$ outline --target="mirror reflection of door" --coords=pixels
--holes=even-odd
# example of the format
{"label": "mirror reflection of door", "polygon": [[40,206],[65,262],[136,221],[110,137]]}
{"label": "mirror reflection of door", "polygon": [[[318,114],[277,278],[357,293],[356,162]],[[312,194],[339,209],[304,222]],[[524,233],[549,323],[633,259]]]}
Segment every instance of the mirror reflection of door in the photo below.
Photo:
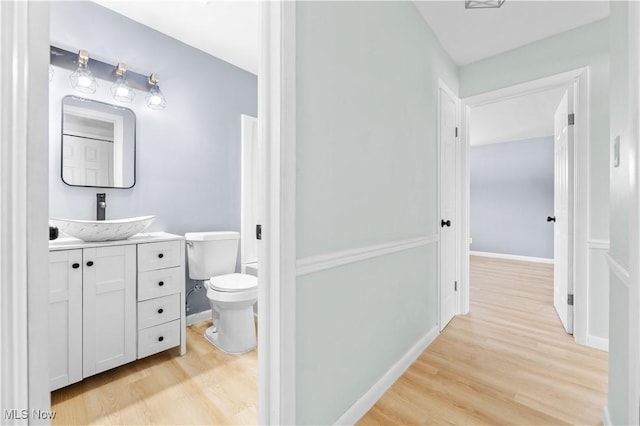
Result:
{"label": "mirror reflection of door", "polygon": [[73,97],[64,97],[63,102],[62,149],[62,179],[67,184],[77,186],[128,188],[133,186],[135,174],[135,116],[131,110]]}

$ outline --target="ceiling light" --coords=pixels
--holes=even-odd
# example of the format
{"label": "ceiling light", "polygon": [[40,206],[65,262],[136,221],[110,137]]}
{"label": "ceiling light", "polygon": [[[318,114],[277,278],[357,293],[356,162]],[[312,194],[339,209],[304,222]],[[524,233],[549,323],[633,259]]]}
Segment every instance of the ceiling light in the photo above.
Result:
{"label": "ceiling light", "polygon": [[130,87],[127,81],[125,76],[126,70],[126,64],[122,63],[118,63],[117,67],[115,72],[118,77],[116,81],[111,88],[111,92],[114,99],[121,102],[125,102],[129,103],[133,101],[135,94],[134,90]]}
{"label": "ceiling light", "polygon": [[96,92],[97,84],[96,79],[88,68],[89,52],[81,49],[78,54],[78,68],[71,74],[70,79],[72,87],[80,92],[92,94]]}
{"label": "ceiling light", "polygon": [[158,85],[159,80],[159,76],[155,74],[151,74],[148,79],[148,84],[152,86],[147,94],[145,98],[147,106],[152,109],[164,109],[166,106],[166,100],[163,94]]}
{"label": "ceiling light", "polygon": [[495,8],[500,8],[504,4],[505,0],[465,0],[465,8],[470,9]]}

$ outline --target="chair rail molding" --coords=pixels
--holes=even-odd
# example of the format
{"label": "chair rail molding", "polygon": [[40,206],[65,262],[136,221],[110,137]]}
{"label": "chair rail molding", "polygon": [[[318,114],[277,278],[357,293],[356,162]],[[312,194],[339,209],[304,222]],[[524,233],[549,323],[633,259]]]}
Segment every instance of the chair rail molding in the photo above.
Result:
{"label": "chair rail molding", "polygon": [[297,276],[310,274],[324,270],[381,256],[433,243],[437,243],[439,239],[438,234],[433,234],[420,237],[411,238],[339,251],[325,254],[310,256],[296,260]]}

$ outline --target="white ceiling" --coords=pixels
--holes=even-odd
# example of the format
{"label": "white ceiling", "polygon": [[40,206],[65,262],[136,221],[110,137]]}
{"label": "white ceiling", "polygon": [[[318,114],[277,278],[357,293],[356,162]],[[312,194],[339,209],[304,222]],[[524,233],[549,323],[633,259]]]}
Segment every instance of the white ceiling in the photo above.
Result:
{"label": "white ceiling", "polygon": [[609,1],[565,1],[561,0],[547,1],[507,0],[500,9],[465,9],[463,0],[435,1],[424,1],[414,0],[417,7],[445,49],[457,65],[465,65],[586,24],[607,17],[609,13]]}
{"label": "white ceiling", "polygon": [[257,75],[258,71],[259,45],[259,32],[258,1],[208,1],[202,0],[164,1],[140,0],[132,1],[92,0],[97,3],[127,17],[161,32],[243,69]]}
{"label": "white ceiling", "polygon": [[[416,6],[434,32],[444,48],[458,65],[467,64],[606,17],[609,13],[609,1],[563,1],[507,0],[500,9],[468,10],[464,8],[464,0],[428,1],[414,0]],[[259,23],[258,10],[259,0],[188,0],[178,1],[156,0],[93,0],[97,3],[114,11],[255,74],[258,74],[259,42]]]}
{"label": "white ceiling", "polygon": [[566,89],[565,87],[513,98],[506,100],[472,108],[470,123],[470,142],[472,146],[528,139],[537,137],[550,136],[554,135],[554,113]]}

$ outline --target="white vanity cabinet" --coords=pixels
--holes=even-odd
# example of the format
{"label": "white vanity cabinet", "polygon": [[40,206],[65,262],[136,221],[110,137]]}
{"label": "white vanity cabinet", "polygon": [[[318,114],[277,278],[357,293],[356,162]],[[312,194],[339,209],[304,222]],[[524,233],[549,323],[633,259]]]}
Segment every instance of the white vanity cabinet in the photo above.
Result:
{"label": "white vanity cabinet", "polygon": [[115,246],[88,248],[83,249],[83,315],[82,319],[83,337],[83,377],[87,377],[132,361],[136,358],[136,245],[120,245]]}
{"label": "white vanity cabinet", "polygon": [[101,372],[178,345],[182,355],[186,352],[186,323],[184,309],[184,241],[182,237],[164,233],[139,234],[125,241],[91,243],[69,238],[50,241],[49,310],[49,349],[50,389],[54,390]]}
{"label": "white vanity cabinet", "polygon": [[82,249],[53,251],[49,255],[49,313],[48,317],[49,337],[49,367],[50,387],[51,391],[79,381],[83,379],[82,362]]}
{"label": "white vanity cabinet", "polygon": [[184,310],[184,278],[184,241],[168,241],[138,245],[138,359],[181,344],[181,340],[185,337],[181,330],[181,314]]}

